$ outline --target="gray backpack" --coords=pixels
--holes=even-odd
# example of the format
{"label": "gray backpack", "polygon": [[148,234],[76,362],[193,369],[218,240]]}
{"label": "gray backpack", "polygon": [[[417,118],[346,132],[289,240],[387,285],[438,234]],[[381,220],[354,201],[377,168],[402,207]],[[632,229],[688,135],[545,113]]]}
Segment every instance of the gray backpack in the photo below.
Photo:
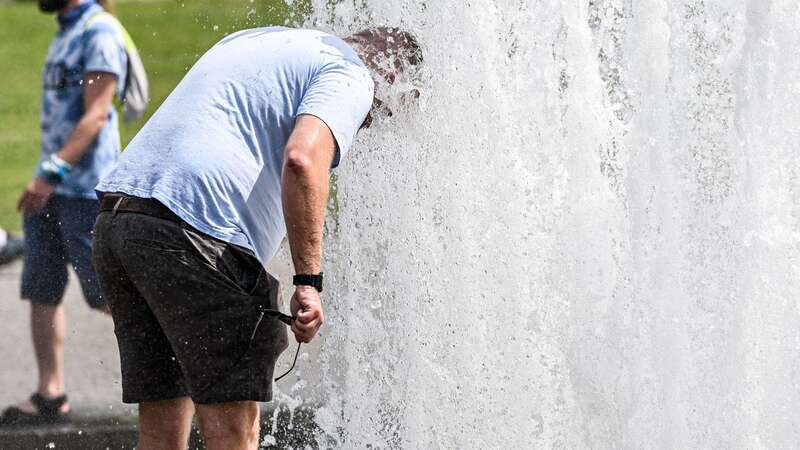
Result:
{"label": "gray backpack", "polygon": [[125,49],[127,56],[127,74],[122,97],[123,119],[126,122],[131,122],[141,117],[144,113],[150,100],[149,95],[149,86],[147,76],[141,59],[138,51],[132,39],[127,31],[117,19],[111,14],[105,11],[97,14],[90,18],[86,23],[85,28],[87,28],[98,21],[106,21],[119,29],[123,36]]}

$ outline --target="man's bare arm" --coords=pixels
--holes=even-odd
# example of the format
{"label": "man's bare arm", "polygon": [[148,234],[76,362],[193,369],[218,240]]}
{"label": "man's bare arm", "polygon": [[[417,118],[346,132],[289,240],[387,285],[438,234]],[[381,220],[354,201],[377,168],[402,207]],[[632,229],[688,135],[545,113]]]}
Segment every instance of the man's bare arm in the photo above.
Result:
{"label": "man's bare arm", "polygon": [[[107,121],[117,84],[116,75],[102,72],[89,72],[84,79],[84,113],[65,144],[56,155],[71,165],[75,165],[88,150]],[[34,214],[45,206],[50,196],[54,190],[54,186],[40,177],[35,177],[26,187],[17,205],[18,209],[28,215]]]}
{"label": "man's bare arm", "polygon": [[320,272],[322,232],[329,187],[329,171],[335,151],[335,141],[328,127],[318,118],[308,115],[301,115],[297,119],[292,133],[286,147],[282,177],[282,197],[288,237],[294,266],[297,273],[315,274]]}
{"label": "man's bare arm", "polygon": [[116,76],[110,73],[98,72],[89,72],[84,79],[84,113],[65,144],[58,153],[59,158],[72,165],[78,162],[82,156],[86,153],[97,136],[107,122],[117,84]]}
{"label": "man's bare arm", "polygon": [[[335,140],[330,130],[322,120],[310,115],[300,115],[296,120],[294,128],[286,145],[282,174],[282,201],[288,236],[295,272],[299,274],[315,274],[320,272],[321,262],[323,224],[329,186],[329,172],[336,148]],[[319,293],[311,286],[297,286],[291,302],[292,315],[298,317],[291,328],[299,342],[309,342],[314,336],[324,320]]]}

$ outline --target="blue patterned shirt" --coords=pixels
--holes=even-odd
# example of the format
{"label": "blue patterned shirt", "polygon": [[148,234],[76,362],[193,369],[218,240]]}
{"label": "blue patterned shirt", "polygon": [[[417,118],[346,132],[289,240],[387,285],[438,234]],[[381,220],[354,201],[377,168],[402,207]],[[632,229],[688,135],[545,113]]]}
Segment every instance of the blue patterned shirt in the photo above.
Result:
{"label": "blue patterned shirt", "polygon": [[[102,72],[117,76],[118,96],[123,91],[127,68],[127,57],[124,47],[124,39],[118,27],[106,20],[95,20],[87,25],[88,20],[103,10],[94,0],[88,0],[58,18],[60,28],[49,48],[43,73],[43,98],[41,110],[41,160],[59,151],[67,141],[84,112],[84,78],[88,72]],[[96,198],[94,188],[100,178],[111,169],[120,150],[120,141],[116,110],[112,107],[107,121],[88,150],[76,164],[71,174],[55,188],[57,194],[73,197]]]}

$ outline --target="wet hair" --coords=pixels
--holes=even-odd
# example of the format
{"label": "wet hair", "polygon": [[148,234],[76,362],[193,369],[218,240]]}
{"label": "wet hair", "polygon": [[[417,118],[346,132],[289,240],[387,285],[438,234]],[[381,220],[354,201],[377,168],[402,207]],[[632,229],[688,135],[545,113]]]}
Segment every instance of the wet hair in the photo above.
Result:
{"label": "wet hair", "polygon": [[420,45],[415,36],[408,32],[395,27],[375,27],[361,31],[344,39],[358,47],[366,64],[374,68],[378,68],[383,60],[390,60],[396,71],[403,71],[411,66],[419,66],[424,61]]}
{"label": "wet hair", "polygon": [[[408,32],[394,27],[377,27],[364,30],[344,38],[345,41],[352,45],[367,66],[388,80],[390,84],[394,82],[394,76],[393,71],[399,73],[406,72],[409,68],[418,66],[423,63],[423,55],[418,41],[415,36]],[[368,128],[371,124],[373,119],[372,114],[374,110],[379,110],[384,108],[388,116],[392,115],[392,111],[385,107],[382,101],[375,97],[373,101],[373,106],[366,116],[359,129]]]}

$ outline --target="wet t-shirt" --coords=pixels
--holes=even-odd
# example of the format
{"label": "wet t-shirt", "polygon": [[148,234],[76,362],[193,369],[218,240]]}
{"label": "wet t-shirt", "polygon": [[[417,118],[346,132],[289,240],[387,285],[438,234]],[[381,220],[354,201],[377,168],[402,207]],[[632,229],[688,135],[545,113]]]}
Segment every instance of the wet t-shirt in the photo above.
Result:
{"label": "wet t-shirt", "polygon": [[318,117],[330,128],[338,146],[334,167],[347,152],[356,132],[371,107],[374,87],[368,71],[350,46],[337,37],[318,31],[273,27],[241,31],[223,39],[202,56],[122,154],[117,166],[97,187],[98,192],[121,192],[140,197],[157,199],[192,226],[211,236],[253,250],[264,265],[273,256],[285,234],[281,195],[281,174],[285,146],[298,115],[309,114]]}
{"label": "wet t-shirt", "polygon": [[[92,0],[88,0],[58,18],[59,30],[49,48],[43,72],[43,97],[40,116],[41,132],[41,158],[44,159],[59,151],[67,141],[84,112],[84,78],[90,72],[101,72],[113,74],[117,77],[118,96],[123,91],[127,68],[127,57],[124,47],[124,39],[118,27],[109,20],[89,20],[102,11],[101,7]],[[68,177],[56,187],[56,193],[72,197],[96,198],[94,188],[101,177],[111,169],[120,150],[120,142],[116,110],[112,107],[107,121],[87,151],[77,163]]]}

